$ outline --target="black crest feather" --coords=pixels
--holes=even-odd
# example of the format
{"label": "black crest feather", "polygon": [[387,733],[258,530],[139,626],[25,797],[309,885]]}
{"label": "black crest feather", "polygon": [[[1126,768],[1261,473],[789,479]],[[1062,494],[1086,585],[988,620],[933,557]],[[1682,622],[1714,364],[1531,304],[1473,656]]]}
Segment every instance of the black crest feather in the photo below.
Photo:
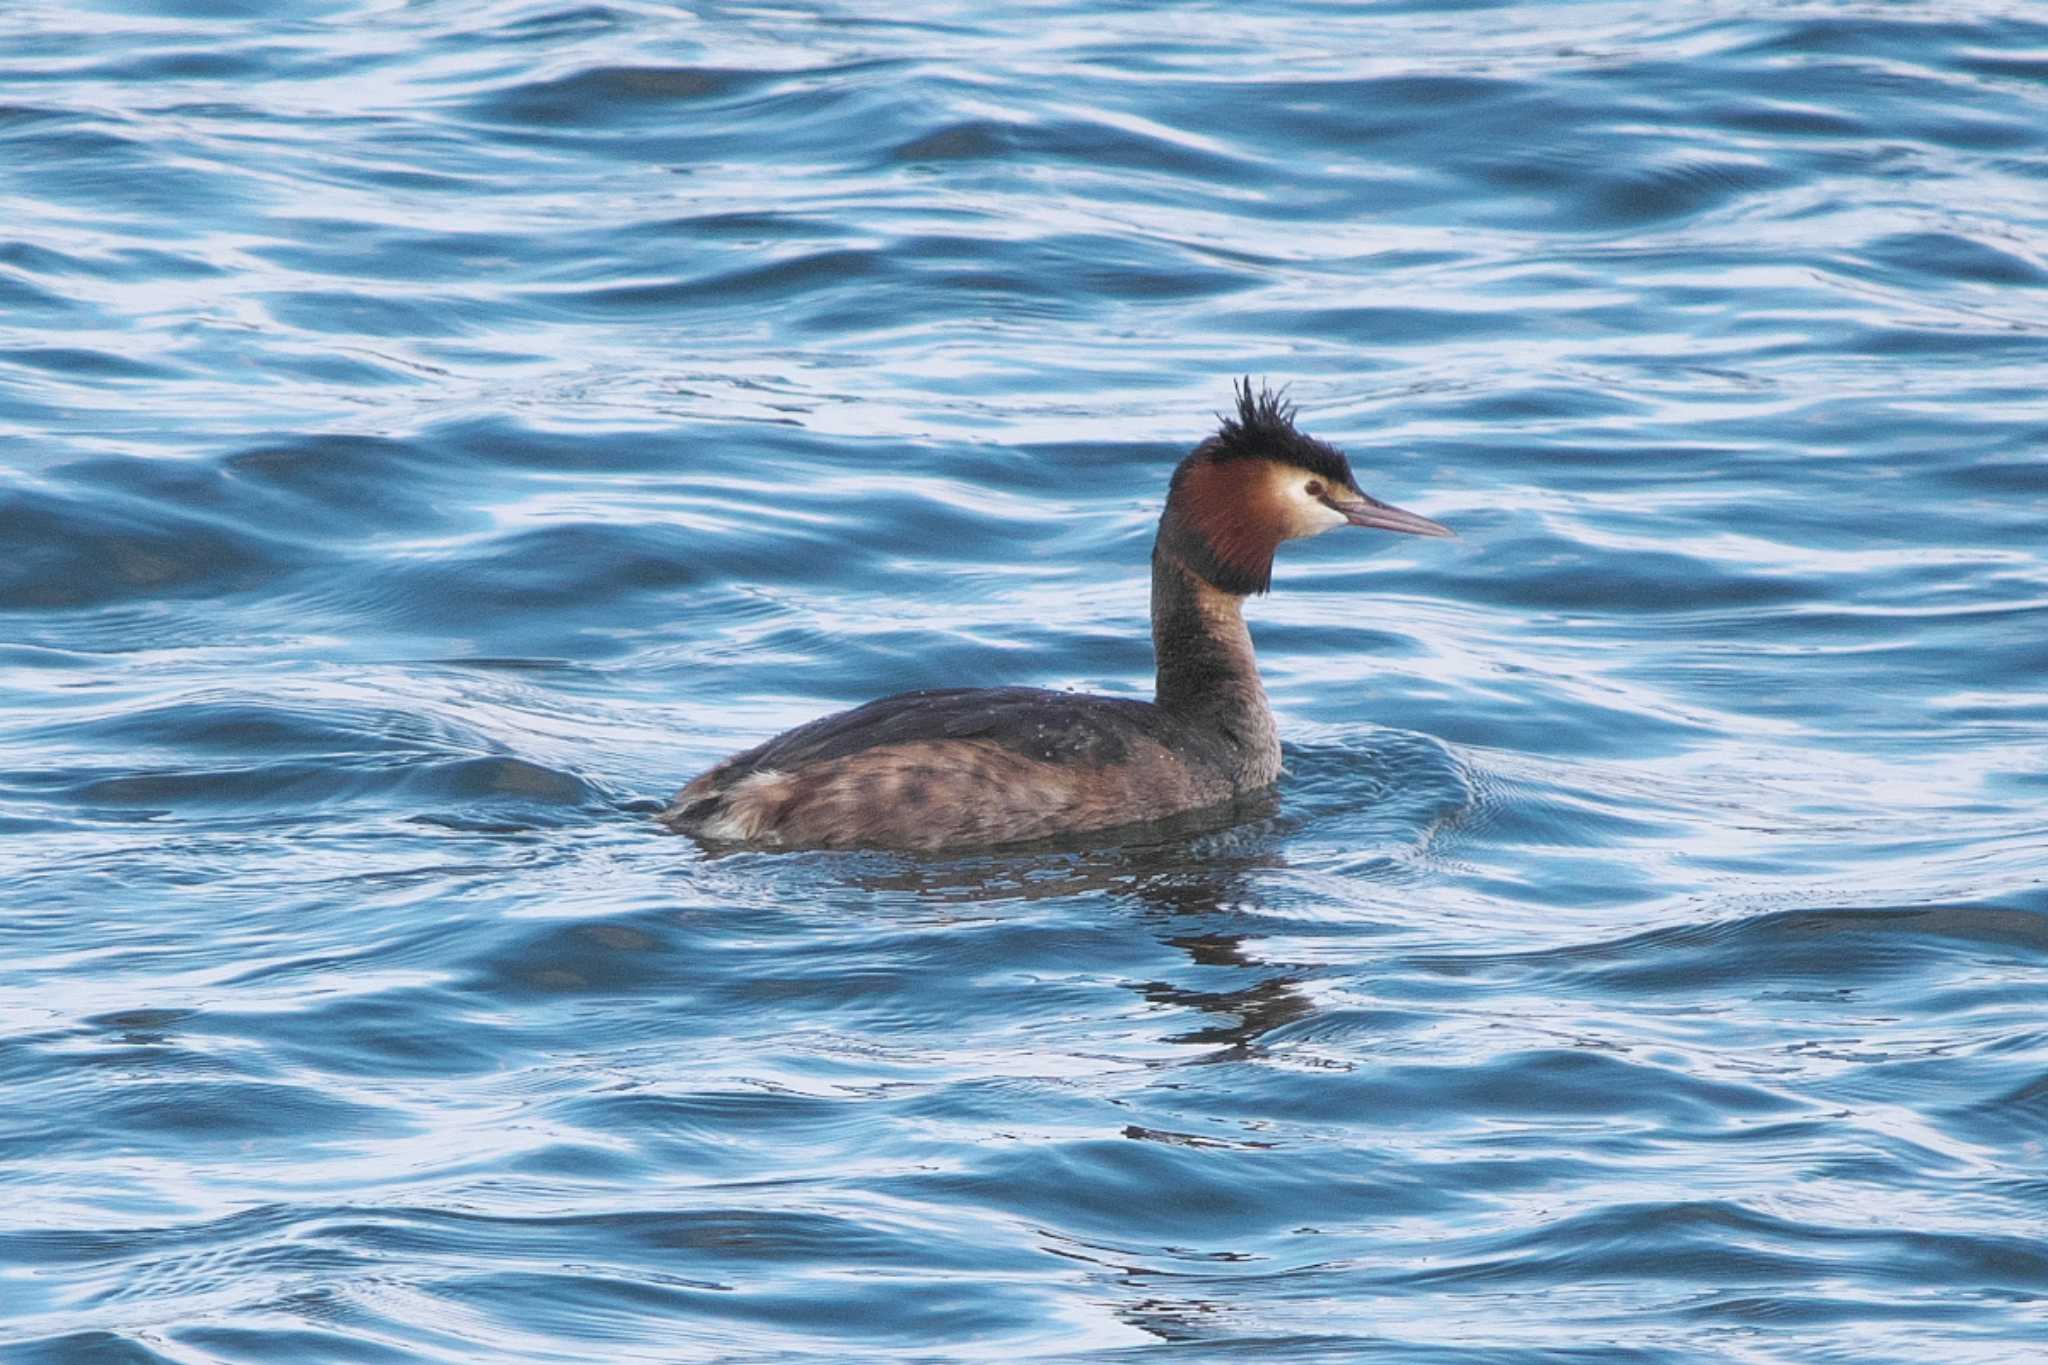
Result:
{"label": "black crest feather", "polygon": [[1299,466],[1342,487],[1356,488],[1347,457],[1333,446],[1300,432],[1293,423],[1297,408],[1285,399],[1285,392],[1276,393],[1263,385],[1255,391],[1248,376],[1233,385],[1237,401],[1235,416],[1223,416],[1218,431],[1196,451],[1197,457],[1216,463],[1242,459],[1265,459]]}

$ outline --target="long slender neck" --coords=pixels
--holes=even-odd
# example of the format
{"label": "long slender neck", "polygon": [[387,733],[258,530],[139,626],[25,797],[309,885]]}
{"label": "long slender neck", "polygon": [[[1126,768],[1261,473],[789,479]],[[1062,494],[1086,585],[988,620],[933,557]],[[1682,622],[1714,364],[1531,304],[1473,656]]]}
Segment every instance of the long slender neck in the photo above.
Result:
{"label": "long slender neck", "polygon": [[1156,704],[1221,739],[1238,759],[1234,779],[1242,789],[1261,788],[1276,779],[1281,768],[1277,728],[1257,672],[1251,639],[1242,615],[1241,598],[1216,588],[1189,570],[1167,544],[1154,549],[1152,579],[1152,628],[1157,664]]}

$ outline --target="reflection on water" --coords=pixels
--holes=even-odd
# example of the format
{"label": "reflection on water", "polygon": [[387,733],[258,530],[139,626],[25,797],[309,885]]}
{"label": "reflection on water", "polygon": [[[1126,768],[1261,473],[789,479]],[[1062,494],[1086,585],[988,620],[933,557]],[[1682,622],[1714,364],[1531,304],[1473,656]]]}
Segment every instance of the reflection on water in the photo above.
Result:
{"label": "reflection on water", "polygon": [[[1224,990],[1198,990],[1155,979],[1129,985],[1152,1005],[1200,1012],[1216,1020],[1196,1030],[1163,1036],[1167,1044],[1212,1044],[1221,1050],[1192,1060],[1244,1060],[1263,1033],[1309,1012],[1312,1003],[1295,990],[1299,977],[1267,974],[1255,934],[1188,930],[1191,923],[1226,922],[1261,913],[1257,873],[1286,867],[1279,799],[1270,791],[1243,800],[1228,812],[1209,811],[1127,832],[1143,842],[1044,854],[1009,850],[979,858],[922,859],[850,880],[871,894],[909,893],[924,907],[1003,907],[1036,900],[1082,900],[1133,918],[1198,968],[1231,969],[1232,978],[1253,977],[1251,984]],[[1162,1137],[1133,1125],[1125,1136]]]}

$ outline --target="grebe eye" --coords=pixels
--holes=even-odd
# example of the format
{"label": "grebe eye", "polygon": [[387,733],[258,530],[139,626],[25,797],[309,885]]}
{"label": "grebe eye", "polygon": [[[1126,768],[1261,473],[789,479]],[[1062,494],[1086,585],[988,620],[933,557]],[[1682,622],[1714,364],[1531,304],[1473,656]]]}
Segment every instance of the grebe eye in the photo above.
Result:
{"label": "grebe eye", "polygon": [[1324,485],[1319,481],[1311,480],[1306,485],[1304,490],[1307,495],[1314,498],[1321,498],[1325,491]]}

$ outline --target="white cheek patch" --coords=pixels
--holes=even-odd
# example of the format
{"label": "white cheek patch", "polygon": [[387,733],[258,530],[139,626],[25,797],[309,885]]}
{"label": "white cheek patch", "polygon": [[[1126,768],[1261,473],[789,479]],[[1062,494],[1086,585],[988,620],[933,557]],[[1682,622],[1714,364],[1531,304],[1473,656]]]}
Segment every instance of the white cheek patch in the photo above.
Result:
{"label": "white cheek patch", "polygon": [[1288,538],[1294,539],[1311,537],[1346,524],[1346,518],[1319,499],[1308,494],[1304,483],[1298,479],[1290,479],[1280,488],[1288,510]]}
{"label": "white cheek patch", "polygon": [[1312,529],[1306,530],[1305,535],[1316,535],[1348,523],[1345,515],[1319,500],[1309,499],[1304,496],[1309,505],[1309,513],[1312,519]]}
{"label": "white cheek patch", "polygon": [[1276,466],[1269,471],[1263,493],[1275,504],[1271,520],[1284,528],[1282,539],[1298,539],[1312,537],[1346,524],[1347,518],[1307,491],[1310,482],[1323,486],[1326,482],[1304,469]]}

